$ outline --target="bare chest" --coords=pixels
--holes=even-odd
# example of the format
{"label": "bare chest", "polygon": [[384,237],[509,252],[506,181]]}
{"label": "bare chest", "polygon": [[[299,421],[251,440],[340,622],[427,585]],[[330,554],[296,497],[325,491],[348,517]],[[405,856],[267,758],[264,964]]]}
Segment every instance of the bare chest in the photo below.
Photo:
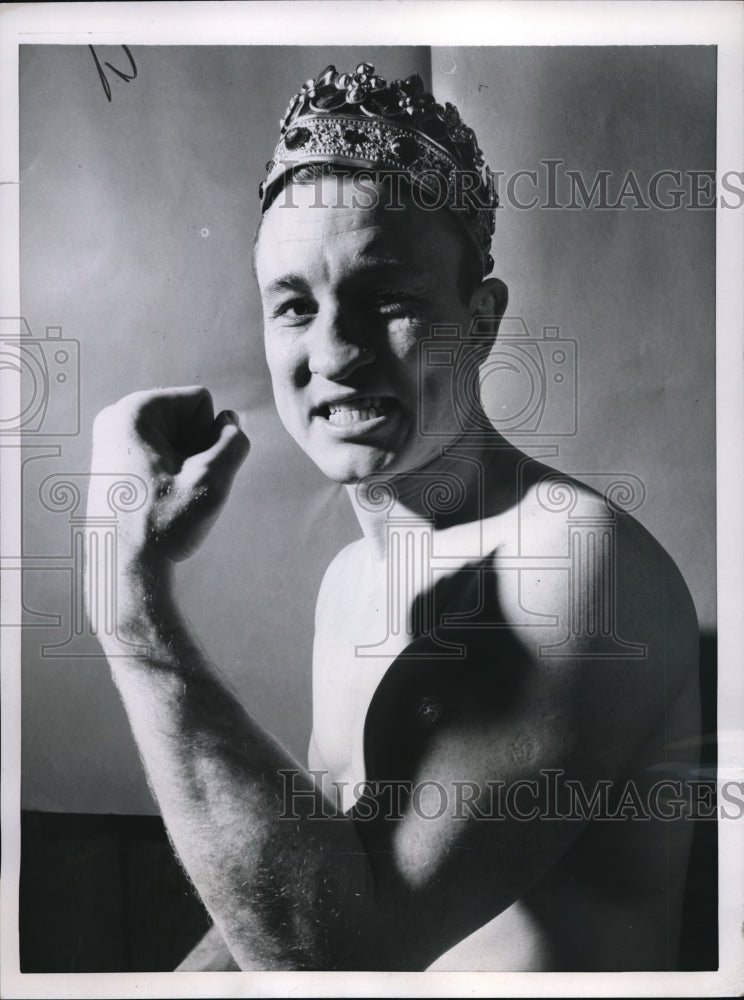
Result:
{"label": "bare chest", "polygon": [[477,574],[466,568],[483,560],[485,548],[497,546],[497,531],[484,532],[482,527],[435,535],[424,526],[403,523],[389,533],[384,558],[373,558],[360,547],[357,560],[349,562],[334,587],[321,594],[316,622],[313,664],[313,742],[311,748],[311,766],[328,771],[328,779],[349,784],[344,790],[345,809],[353,803],[365,778],[364,731],[370,703],[392,663],[400,656],[410,657],[413,638],[429,637],[428,649],[434,656],[449,657],[455,648],[448,645],[444,623],[448,613],[468,613],[470,603],[475,609],[479,603]]}
{"label": "bare chest", "polygon": [[364,752],[364,725],[370,702],[378,686],[394,659],[406,646],[409,639],[408,627],[391,629],[388,588],[384,573],[369,571],[349,578],[319,612],[314,644],[313,665],[313,740],[310,765],[328,772],[325,780],[338,783],[333,798],[341,797],[344,809],[348,809],[359,796],[361,788],[354,789],[365,779]]}

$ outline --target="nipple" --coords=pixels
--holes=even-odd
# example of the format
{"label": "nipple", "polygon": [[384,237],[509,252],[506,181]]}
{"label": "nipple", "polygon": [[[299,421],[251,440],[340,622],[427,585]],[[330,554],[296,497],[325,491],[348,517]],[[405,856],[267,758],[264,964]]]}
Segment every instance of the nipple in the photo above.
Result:
{"label": "nipple", "polygon": [[433,695],[423,695],[417,706],[416,712],[418,720],[427,725],[431,725],[439,721],[443,713],[441,702],[439,698]]}

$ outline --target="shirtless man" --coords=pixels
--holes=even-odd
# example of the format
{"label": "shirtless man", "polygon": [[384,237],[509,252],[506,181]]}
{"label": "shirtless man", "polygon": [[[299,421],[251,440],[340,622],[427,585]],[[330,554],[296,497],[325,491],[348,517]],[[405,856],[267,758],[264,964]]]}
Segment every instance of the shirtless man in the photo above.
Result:
{"label": "shirtless man", "polygon": [[[431,171],[458,168],[484,178],[475,138],[451,107],[439,108],[414,79],[389,85],[364,66],[344,77],[329,68],[291,104],[262,194],[264,213],[254,253],[264,309],[265,347],[278,411],[290,435],[332,480],[346,485],[364,536],[341,552],[326,573],[318,600],[314,656],[313,733],[308,770],[292,758],[237,699],[194,639],[175,604],[174,565],[195,550],[218,515],[249,446],[231,411],[214,416],[209,393],[198,387],[136,393],[101,413],[94,431],[94,471],[131,472],[152,485],[148,503],[120,519],[118,635],[148,650],[137,657],[116,637],[104,638],[111,667],[172,842],[215,923],[215,932],[241,969],[319,969],[658,970],[675,968],[691,825],[668,801],[647,819],[634,806],[652,797],[672,742],[693,743],[698,730],[697,625],[690,595],[670,557],[630,516],[611,507],[599,494],[529,458],[487,427],[481,411],[458,408],[451,366],[422,364],[421,346],[443,323],[461,337],[455,367],[483,359],[506,307],[506,287],[488,274],[491,213],[480,204],[463,211],[450,201],[431,211]],[[569,552],[567,506],[546,501],[551,490],[571,496],[571,519],[607,528],[590,554]],[[612,820],[577,814],[566,797],[571,786],[588,799],[605,786]]]}

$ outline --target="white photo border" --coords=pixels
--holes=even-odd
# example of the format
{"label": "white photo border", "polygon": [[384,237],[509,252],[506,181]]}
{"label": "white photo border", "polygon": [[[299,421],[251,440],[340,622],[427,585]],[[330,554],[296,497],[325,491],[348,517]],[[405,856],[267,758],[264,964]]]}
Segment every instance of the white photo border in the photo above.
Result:
{"label": "white photo border", "polygon": [[[607,2],[464,0],[456,3],[427,0],[384,0],[352,2],[281,2],[215,3],[68,3],[16,4],[0,9],[0,65],[2,101],[0,108],[0,315],[20,316],[19,271],[18,49],[20,44],[181,45],[291,44],[560,45],[716,45],[718,54],[717,175],[744,170],[744,7],[735,1],[701,2],[611,0]],[[719,824],[719,969],[715,972],[566,974],[510,973],[240,973],[22,974],[19,969],[18,898],[20,859],[20,630],[0,629],[2,661],[2,894],[0,914],[0,994],[4,997],[46,997],[409,996],[730,996],[744,992],[744,840],[738,823]],[[744,382],[741,341],[744,308],[744,210],[717,209],[716,306],[718,585],[719,638],[718,729],[737,736],[720,747],[719,767],[731,779],[744,780],[744,741],[740,711],[744,701],[744,673],[740,665],[744,646],[743,475]],[[12,551],[20,532],[20,449],[0,448],[1,548]],[[2,575],[2,621],[21,606],[19,574]],[[11,410],[14,400],[6,397],[1,404]]]}

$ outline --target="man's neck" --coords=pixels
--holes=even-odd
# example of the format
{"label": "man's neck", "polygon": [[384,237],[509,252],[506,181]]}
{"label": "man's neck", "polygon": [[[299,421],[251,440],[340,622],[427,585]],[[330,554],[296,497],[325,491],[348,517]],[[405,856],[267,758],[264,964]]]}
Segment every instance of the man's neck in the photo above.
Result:
{"label": "man's neck", "polygon": [[519,493],[518,465],[526,457],[494,430],[493,435],[463,435],[443,447],[439,455],[423,466],[403,473],[378,473],[346,488],[363,533],[377,554],[384,555],[386,543],[386,526],[391,518],[404,518],[433,525],[435,531],[500,513],[516,503]]}

